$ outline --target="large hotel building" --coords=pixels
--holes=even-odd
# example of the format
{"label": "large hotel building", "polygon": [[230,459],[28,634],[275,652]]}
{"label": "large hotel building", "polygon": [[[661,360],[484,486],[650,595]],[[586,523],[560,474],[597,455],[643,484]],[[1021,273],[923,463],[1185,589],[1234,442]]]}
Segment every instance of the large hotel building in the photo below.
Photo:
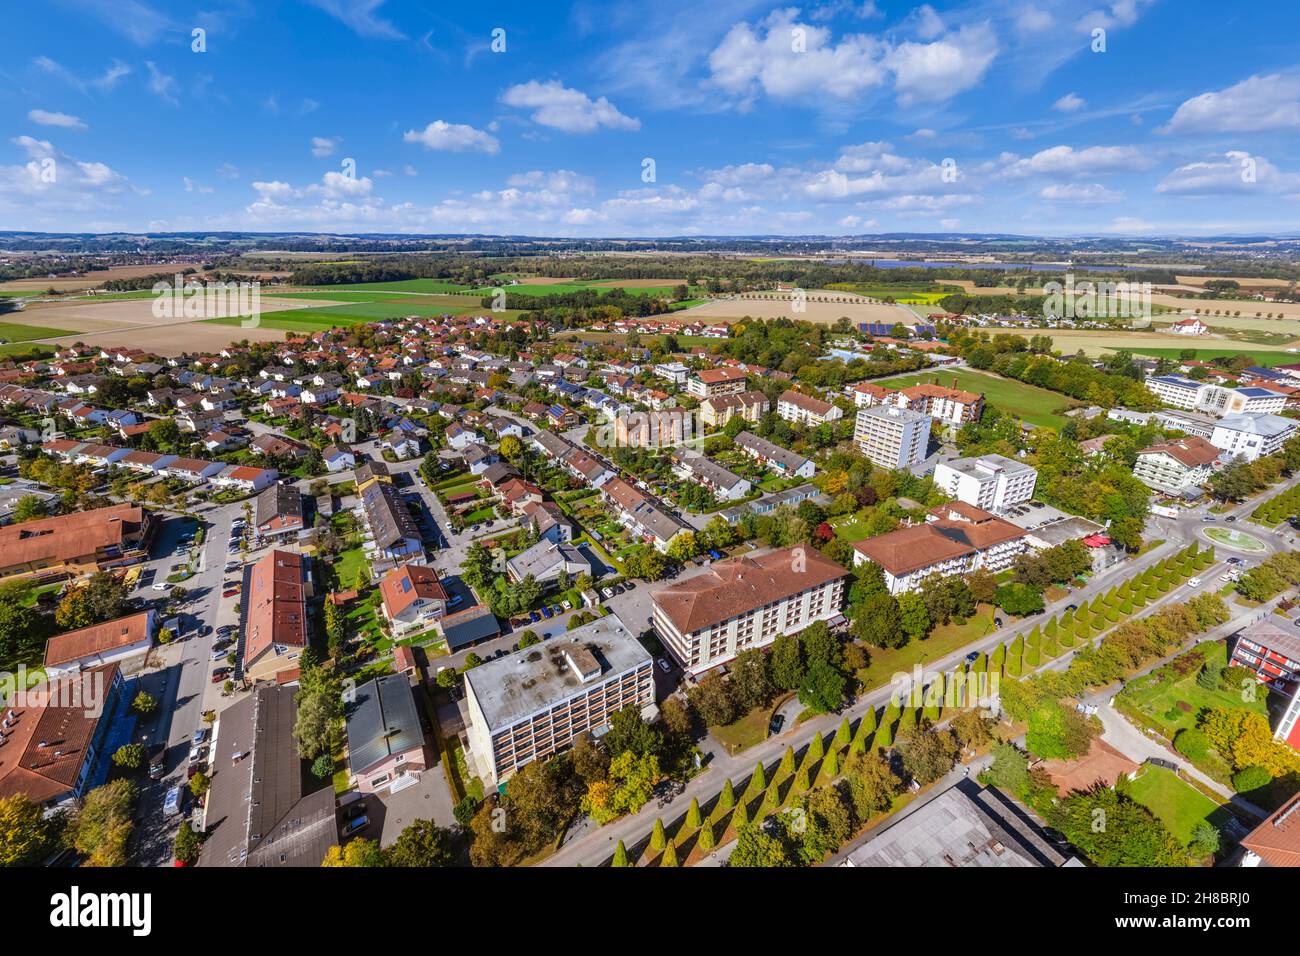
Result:
{"label": "large hotel building", "polygon": [[872,463],[884,468],[895,469],[905,468],[918,463],[926,458],[930,433],[931,417],[925,413],[891,406],[861,408],[856,415],[854,440],[860,450]]}
{"label": "large hotel building", "polygon": [[613,713],[631,706],[645,712],[654,705],[653,658],[613,613],[567,633],[473,668],[465,676],[470,753],[484,779],[492,785],[501,783],[526,764],[568,749],[580,733],[598,734],[608,726]]}
{"label": "large hotel building", "polygon": [[657,635],[674,656],[689,672],[696,675],[732,661],[739,651],[767,646],[780,635],[797,633],[816,621],[829,621],[841,614],[847,570],[812,548],[794,546],[757,557],[746,556],[717,562],[703,573],[659,587],[652,594],[652,621]]}

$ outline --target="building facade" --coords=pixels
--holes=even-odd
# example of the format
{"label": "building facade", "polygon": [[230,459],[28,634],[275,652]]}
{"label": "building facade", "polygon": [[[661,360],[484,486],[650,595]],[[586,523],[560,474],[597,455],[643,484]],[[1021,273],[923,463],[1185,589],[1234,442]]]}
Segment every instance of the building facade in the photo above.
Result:
{"label": "building facade", "polygon": [[924,413],[891,406],[861,408],[856,415],[854,441],[862,453],[874,464],[884,468],[895,469],[910,467],[924,460],[927,454],[930,433],[931,417]]}
{"label": "building facade", "polygon": [[998,512],[1031,499],[1036,486],[1037,472],[1032,466],[997,454],[990,454],[975,458],[964,458],[937,464],[934,475],[935,483],[948,494],[963,502],[987,511]]}

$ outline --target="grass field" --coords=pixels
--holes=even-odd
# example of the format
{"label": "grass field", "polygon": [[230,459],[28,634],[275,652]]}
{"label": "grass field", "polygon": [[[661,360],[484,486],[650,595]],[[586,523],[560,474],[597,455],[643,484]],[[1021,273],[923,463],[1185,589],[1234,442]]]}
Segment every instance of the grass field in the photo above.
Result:
{"label": "grass field", "polygon": [[1222,828],[1231,816],[1230,812],[1178,777],[1172,770],[1149,764],[1137,779],[1131,782],[1129,792],[1133,799],[1147,807],[1183,845],[1190,843],[1193,831],[1197,824],[1207,820]]}
{"label": "grass field", "polygon": [[418,279],[322,286],[316,287],[323,291],[390,292],[444,293],[454,293],[468,291],[465,286],[443,280],[424,278]]}
{"label": "grass field", "polygon": [[[1244,345],[1239,348],[1196,348],[1195,358],[1202,361],[1209,361],[1216,358],[1231,358],[1240,355],[1248,355],[1255,359],[1255,364],[1266,367],[1300,361],[1300,354],[1283,351],[1263,351],[1256,347]],[[1132,348],[1134,354],[1158,358],[1178,359],[1184,350],[1172,348]]]}
{"label": "grass field", "polygon": [[1080,350],[1090,356],[1102,356],[1124,348],[1138,354],[1176,358],[1181,351],[1195,348],[1200,358],[1207,359],[1217,354],[1228,355],[1247,354],[1259,360],[1259,364],[1277,364],[1300,359],[1295,353],[1286,353],[1284,345],[1265,345],[1234,341],[1226,338],[1183,336],[1171,333],[1136,331],[1083,331],[1055,330],[1042,330],[1052,338],[1054,348],[1070,355]]}
{"label": "grass field", "polygon": [[0,338],[9,343],[19,343],[65,335],[69,335],[73,333],[63,329],[6,322],[0,319]]}
{"label": "grass field", "polygon": [[994,630],[994,611],[991,605],[981,604],[973,617],[964,624],[953,623],[938,627],[924,640],[910,642],[902,648],[870,649],[870,662],[867,667],[856,672],[856,677],[861,681],[864,691],[888,685],[895,673],[912,673],[913,665],[936,661]]}
{"label": "grass field", "polygon": [[943,371],[894,377],[882,380],[881,384],[891,388],[898,388],[923,383],[935,383],[948,386],[955,384],[957,388],[985,395],[986,402],[1002,411],[1015,415],[1034,425],[1058,428],[1065,424],[1066,419],[1057,413],[1067,405],[1067,399],[1056,393],[1012,380],[966,370],[945,370]]}
{"label": "grass field", "polygon": [[503,288],[507,293],[516,295],[537,296],[558,295],[584,291],[593,291],[606,294],[616,288],[621,288],[630,294],[671,296],[676,286],[670,285],[646,287],[627,285],[609,285],[601,284],[609,280],[594,280],[588,281],[576,280],[571,282],[548,284],[533,284],[525,283],[496,287],[483,287],[473,290],[476,294],[491,295],[498,288]]}
{"label": "grass field", "polygon": [[[311,332],[386,319],[393,319],[413,316],[458,315],[483,312],[482,308],[463,299],[450,304],[446,296],[426,299],[416,297],[391,299],[383,301],[361,301],[323,307],[262,313],[260,327],[293,331]],[[208,320],[210,324],[240,326],[244,320],[236,317]],[[493,314],[509,319],[522,314],[519,310],[506,310]]]}

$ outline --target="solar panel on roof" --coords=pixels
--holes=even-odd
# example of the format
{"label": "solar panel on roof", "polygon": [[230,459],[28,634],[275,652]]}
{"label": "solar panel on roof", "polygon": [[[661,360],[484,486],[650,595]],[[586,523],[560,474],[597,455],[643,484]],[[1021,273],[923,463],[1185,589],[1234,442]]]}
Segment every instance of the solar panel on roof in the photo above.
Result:
{"label": "solar panel on roof", "polygon": [[407,577],[403,577],[401,581],[402,589],[404,593],[409,592],[411,585],[410,579]]}

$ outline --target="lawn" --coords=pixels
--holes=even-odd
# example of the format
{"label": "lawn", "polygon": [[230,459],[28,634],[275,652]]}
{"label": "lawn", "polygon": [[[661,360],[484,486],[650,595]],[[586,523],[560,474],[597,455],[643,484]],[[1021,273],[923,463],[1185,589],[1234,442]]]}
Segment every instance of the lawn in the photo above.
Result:
{"label": "lawn", "polygon": [[866,524],[851,515],[831,519],[830,523],[837,536],[847,543],[851,544],[869,537],[869,530]]}
{"label": "lawn", "polygon": [[[1266,694],[1260,694],[1255,701],[1244,702],[1239,689],[1205,689],[1197,683],[1197,668],[1175,679],[1168,679],[1172,671],[1172,661],[1169,669],[1163,668],[1130,683],[1121,694],[1121,699],[1137,709],[1158,727],[1167,738],[1172,739],[1179,730],[1194,727],[1202,709],[1245,707],[1267,716]],[[1205,654],[1205,660],[1226,664],[1226,647],[1222,642],[1210,641],[1196,645]],[[1187,709],[1179,707],[1180,703],[1188,705]]]}
{"label": "lawn", "polygon": [[952,623],[936,628],[925,640],[909,642],[906,646],[896,649],[869,648],[871,660],[867,668],[857,671],[856,676],[862,683],[864,692],[889,684],[896,673],[910,673],[915,665],[935,661],[988,634],[995,630],[993,606],[981,604],[973,617],[963,624]]}
{"label": "lawn", "polygon": [[1231,816],[1230,812],[1181,779],[1170,769],[1148,764],[1138,778],[1129,784],[1129,793],[1132,798],[1148,808],[1184,846],[1191,842],[1193,830],[1198,823],[1207,820],[1221,828],[1226,825]]}
{"label": "lawn", "polygon": [[733,756],[761,742],[766,739],[769,717],[773,711],[772,707],[764,705],[754,709],[730,724],[723,726],[714,726],[709,728],[710,733],[727,749],[728,753]]}
{"label": "lawn", "polygon": [[[1223,357],[1231,358],[1244,354],[1249,355],[1255,360],[1254,364],[1264,367],[1270,367],[1296,360],[1296,354],[1278,350],[1270,351],[1256,350],[1247,345],[1240,348],[1194,348],[1196,360],[1206,361]],[[1138,355],[1160,358],[1179,359],[1183,350],[1175,348],[1151,348],[1133,347],[1129,350]]]}
{"label": "lawn", "polygon": [[1068,400],[1060,394],[1002,377],[965,370],[944,370],[944,371],[895,377],[882,380],[881,384],[891,388],[899,388],[924,383],[937,383],[984,395],[988,404],[1037,426],[1059,428],[1068,421],[1059,413],[1067,404]]}
{"label": "lawn", "polygon": [[355,585],[361,572],[370,573],[362,546],[357,546],[340,552],[330,564],[334,570],[341,589],[346,590],[352,589]]}

